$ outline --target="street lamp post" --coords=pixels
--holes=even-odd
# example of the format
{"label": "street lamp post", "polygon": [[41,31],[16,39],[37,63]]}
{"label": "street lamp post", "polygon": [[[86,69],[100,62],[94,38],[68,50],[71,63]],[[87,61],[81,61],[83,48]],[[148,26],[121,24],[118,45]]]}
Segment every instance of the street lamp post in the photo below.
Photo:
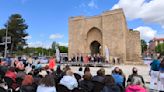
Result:
{"label": "street lamp post", "polygon": [[7,56],[7,47],[8,49],[7,45],[7,41],[8,31],[8,24],[10,23],[7,23],[6,33],[5,42],[5,47],[4,58],[8,57]]}

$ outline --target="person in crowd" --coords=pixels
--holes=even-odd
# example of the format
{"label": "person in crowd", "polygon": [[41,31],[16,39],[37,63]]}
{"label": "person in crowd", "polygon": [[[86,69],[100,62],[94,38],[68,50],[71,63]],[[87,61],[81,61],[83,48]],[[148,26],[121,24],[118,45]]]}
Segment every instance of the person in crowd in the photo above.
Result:
{"label": "person in crowd", "polygon": [[103,89],[104,83],[105,74],[105,70],[102,68],[97,71],[97,75],[92,78],[92,83],[93,81],[94,87],[93,92],[99,92]]}
{"label": "person in crowd", "polygon": [[136,67],[133,67],[132,72],[131,76],[130,74],[127,81],[127,85],[131,84],[133,77],[139,77],[141,80],[143,85],[144,84],[145,84],[144,80],[142,76],[138,74],[138,71]]}
{"label": "person in crowd", "polygon": [[10,67],[6,73],[5,72],[5,77],[9,77],[10,78],[14,81],[16,81],[16,75],[15,68],[14,67]]}
{"label": "person in crowd", "polygon": [[114,78],[117,85],[124,86],[122,85],[124,80],[124,79],[122,75],[120,75],[120,71],[119,67],[116,67],[113,72],[112,75],[113,79]]}
{"label": "person in crowd", "polygon": [[78,83],[75,77],[73,76],[74,74],[71,70],[67,70],[66,73],[65,77],[64,75],[63,77],[60,81],[60,84],[65,86],[66,87],[70,90],[74,90],[73,89],[78,87]]}
{"label": "person in crowd", "polygon": [[90,72],[90,70],[89,66],[86,66],[84,70],[84,75],[85,73],[86,72]]}
{"label": "person in crowd", "polygon": [[114,78],[110,75],[106,75],[104,80],[104,84],[105,84],[101,92],[121,92],[120,88],[118,88],[120,87],[116,85]]}
{"label": "person in crowd", "polygon": [[131,84],[126,87],[125,92],[148,92],[146,89],[145,87],[144,89],[141,78],[137,77],[133,77],[131,83]]}
{"label": "person in crowd", "polygon": [[151,69],[150,76],[151,76],[150,83],[150,89],[153,89],[151,90],[155,89],[156,91],[155,87],[155,83],[157,83],[158,79],[159,70],[160,62],[159,58],[160,60],[160,54],[157,59],[156,57],[153,61],[152,61],[150,65]]}
{"label": "person in crowd", "polygon": [[126,77],[121,68],[120,71],[120,75],[123,76],[123,84],[122,84],[125,89],[126,83]]}
{"label": "person in crowd", "polygon": [[80,67],[77,73],[78,74],[82,77],[84,75],[83,70],[83,69],[84,68]]}
{"label": "person in crowd", "polygon": [[83,76],[83,80],[79,82],[79,87],[82,91],[83,92],[92,92],[93,90],[94,85],[91,80],[92,78],[92,76],[90,72],[86,72]]}
{"label": "person in crowd", "polygon": [[36,92],[36,87],[37,89],[36,85],[33,85],[33,77],[31,75],[27,75],[23,78],[25,79],[22,81],[21,89],[20,87],[21,92]]}
{"label": "person in crowd", "polygon": [[162,60],[161,60],[159,72],[158,78],[159,82],[158,86],[160,86],[158,88],[159,92],[164,92],[164,56]]}
{"label": "person in crowd", "polygon": [[56,65],[55,58],[53,57],[51,57],[49,61],[49,69],[54,69]]}
{"label": "person in crowd", "polygon": [[57,92],[56,89],[55,84],[55,80],[52,78],[50,78],[52,77],[47,75],[46,77],[42,78],[37,88],[37,91],[35,92]]}
{"label": "person in crowd", "polygon": [[30,66],[33,64],[33,60],[31,56],[29,56],[27,62]]}

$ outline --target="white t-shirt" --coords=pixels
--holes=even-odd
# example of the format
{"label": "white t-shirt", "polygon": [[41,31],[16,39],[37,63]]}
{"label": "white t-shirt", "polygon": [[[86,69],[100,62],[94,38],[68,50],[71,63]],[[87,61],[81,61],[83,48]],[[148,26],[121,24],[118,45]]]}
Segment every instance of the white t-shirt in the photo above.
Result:
{"label": "white t-shirt", "polygon": [[55,87],[46,87],[43,85],[39,85],[37,88],[37,92],[57,92]]}

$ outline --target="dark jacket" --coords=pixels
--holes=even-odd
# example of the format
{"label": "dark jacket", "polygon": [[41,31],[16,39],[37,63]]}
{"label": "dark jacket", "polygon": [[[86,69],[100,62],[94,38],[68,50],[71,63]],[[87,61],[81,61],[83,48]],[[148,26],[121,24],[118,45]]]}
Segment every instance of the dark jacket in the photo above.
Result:
{"label": "dark jacket", "polygon": [[92,81],[94,85],[93,92],[99,92],[103,89],[104,85],[104,78],[106,77],[100,76],[94,76],[92,80]]}
{"label": "dark jacket", "polygon": [[83,92],[92,92],[93,88],[94,85],[93,85],[92,81],[83,80],[79,82],[79,87],[82,91]]}
{"label": "dark jacket", "polygon": [[21,86],[20,90],[22,90],[19,92],[36,92],[36,86],[34,85],[24,85],[26,86]]}
{"label": "dark jacket", "polygon": [[115,85],[108,84],[104,86],[102,91],[100,92],[121,92],[120,88],[116,85]]}

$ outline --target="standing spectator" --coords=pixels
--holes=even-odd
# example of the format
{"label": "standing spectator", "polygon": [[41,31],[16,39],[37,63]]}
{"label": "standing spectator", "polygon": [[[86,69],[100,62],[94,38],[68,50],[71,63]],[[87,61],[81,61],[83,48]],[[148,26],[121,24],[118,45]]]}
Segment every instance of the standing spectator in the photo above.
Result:
{"label": "standing spectator", "polygon": [[158,58],[153,60],[151,64],[150,63],[151,68],[150,77],[151,75],[150,85],[150,89],[153,89],[151,90],[155,89],[155,83],[157,83],[157,82],[159,71],[160,59],[159,61],[160,57],[160,55]]}
{"label": "standing spectator", "polygon": [[120,87],[116,85],[114,78],[110,75],[106,75],[104,81],[105,84],[102,91],[100,92],[121,92],[120,88],[118,88]]}
{"label": "standing spectator", "polygon": [[56,92],[55,81],[52,77],[51,79],[51,76],[47,76],[42,79],[41,80],[39,86],[37,87],[37,91],[35,92]]}
{"label": "standing spectator", "polygon": [[60,84],[65,86],[66,87],[70,90],[74,90],[73,89],[78,87],[78,83],[76,79],[73,75],[74,75],[72,71],[71,70],[67,70],[66,73],[65,77],[64,75],[63,77],[60,81]]}
{"label": "standing spectator", "polygon": [[158,86],[160,86],[158,88],[159,92],[164,92],[164,57],[160,64],[160,68],[158,78],[159,82],[160,82]]}
{"label": "standing spectator", "polygon": [[143,84],[145,84],[144,80],[142,76],[138,74],[138,71],[136,67],[133,67],[132,72],[131,76],[130,74],[127,81],[128,86],[132,81],[133,77],[139,77],[141,80]]}
{"label": "standing spectator", "polygon": [[147,92],[147,90],[143,87],[142,83],[141,78],[137,77],[133,77],[132,80],[131,84],[128,86],[127,85],[126,92]]}
{"label": "standing spectator", "polygon": [[53,57],[51,57],[49,61],[49,69],[54,69],[56,65],[55,58]]}
{"label": "standing spectator", "polygon": [[33,61],[32,57],[30,55],[27,61],[30,66],[32,65]]}
{"label": "standing spectator", "polygon": [[90,72],[86,72],[83,77],[83,80],[79,82],[79,86],[82,91],[83,92],[92,92],[94,84],[93,86],[93,84],[91,80],[92,78],[92,76]]}

